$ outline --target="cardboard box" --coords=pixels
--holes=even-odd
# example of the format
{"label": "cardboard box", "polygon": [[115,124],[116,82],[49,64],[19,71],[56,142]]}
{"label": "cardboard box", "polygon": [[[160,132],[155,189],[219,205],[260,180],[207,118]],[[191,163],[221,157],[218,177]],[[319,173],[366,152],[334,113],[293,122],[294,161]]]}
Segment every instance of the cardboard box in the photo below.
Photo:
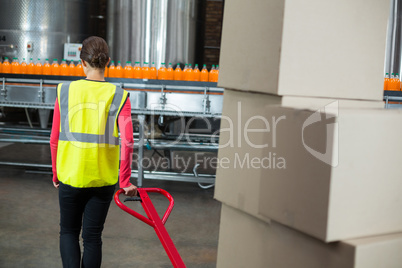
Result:
{"label": "cardboard box", "polygon": [[[261,145],[267,141],[261,141],[270,133],[247,131],[254,129],[263,129],[267,127],[265,120],[265,105],[274,105],[291,106],[305,108],[318,108],[333,102],[335,100],[329,99],[286,96],[282,97],[266,94],[245,92],[227,89],[224,91],[224,97],[219,144],[218,158],[221,160],[217,166],[215,193],[215,198],[222,202],[247,212],[262,219],[266,219],[258,211],[259,204],[260,184],[262,173],[266,172],[261,168],[261,164],[255,162],[261,159],[262,148],[253,148],[253,144]],[[383,102],[373,101],[340,100],[338,103],[340,107],[369,107],[374,108],[379,107],[383,107]],[[271,165],[278,165],[279,163],[273,163],[275,159],[274,155],[275,151],[270,153]],[[273,128],[274,124],[270,118],[267,123]],[[278,126],[282,123],[278,121]],[[265,167],[268,163],[263,163]]]}
{"label": "cardboard box", "polygon": [[217,268],[233,267],[273,268],[287,268],[291,267],[304,268],[376,268],[380,267],[389,268],[401,267],[402,261],[402,233],[391,234],[382,236],[362,238],[331,243],[328,244],[302,233],[284,226],[273,221],[269,223],[260,220],[250,215],[228,206],[222,205],[220,230],[219,235]]}
{"label": "cardboard box", "polygon": [[233,0],[225,2],[225,9],[221,45],[219,87],[282,95],[377,100],[383,100],[383,77],[387,24],[389,13],[389,1],[377,0],[341,0],[335,1],[307,0],[303,1],[267,0]]}
{"label": "cardboard box", "polygon": [[[262,167],[254,171],[255,181],[258,185],[259,193],[258,211],[262,217],[271,219],[311,235],[325,241],[333,241],[402,231],[402,187],[402,137],[402,124],[402,110],[370,109],[357,109],[339,108],[335,102],[319,110],[297,109],[269,106],[265,106],[265,118],[271,122],[277,122],[274,129],[259,136],[263,139],[258,144],[268,145],[261,149],[255,149],[254,156],[261,159]],[[275,166],[267,167],[263,159],[273,154],[277,162],[282,161],[281,167]]]}

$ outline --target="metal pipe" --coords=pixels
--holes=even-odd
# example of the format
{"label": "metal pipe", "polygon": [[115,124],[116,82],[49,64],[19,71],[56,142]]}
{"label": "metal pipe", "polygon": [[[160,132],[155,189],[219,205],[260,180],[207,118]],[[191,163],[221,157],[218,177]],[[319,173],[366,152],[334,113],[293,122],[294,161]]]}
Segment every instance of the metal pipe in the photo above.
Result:
{"label": "metal pipe", "polygon": [[139,138],[138,147],[139,145],[138,152],[138,172],[137,185],[138,187],[142,187],[143,175],[144,177],[143,165],[142,161],[144,157],[144,153],[145,135],[145,115],[138,115],[139,125]]}
{"label": "metal pipe", "polygon": [[25,133],[23,132],[29,133],[33,133],[31,132],[37,133],[41,133],[46,135],[50,135],[50,130],[38,129],[21,128],[15,127],[0,127],[0,133],[3,132],[9,133],[12,132],[16,132]]}
{"label": "metal pipe", "polygon": [[26,118],[27,116],[28,123],[31,128],[33,128],[33,126],[28,112],[28,108],[23,109],[25,110]]}
{"label": "metal pipe", "polygon": [[15,139],[9,138],[11,139],[4,138],[0,138],[0,142],[15,143],[35,144],[49,144],[49,140],[42,140],[24,139]]}
{"label": "metal pipe", "polygon": [[30,163],[12,162],[6,162],[0,161],[0,165],[14,166],[25,167],[42,168],[52,168],[52,165],[46,164]]}
{"label": "metal pipe", "polygon": [[[146,179],[162,180],[177,181],[186,182],[203,183],[207,183],[211,184],[215,183],[215,176],[213,175],[202,174],[198,174],[198,177],[194,177],[194,175],[189,173],[184,173],[162,172],[154,172],[144,171],[143,177]],[[135,171],[132,172],[132,177],[135,178],[139,175],[139,173]]]}
{"label": "metal pipe", "polygon": [[385,55],[384,72],[389,74],[396,73],[400,74],[401,66],[401,58],[402,32],[401,34],[402,26],[401,28],[402,20],[402,0],[390,0],[390,14],[388,22],[387,31],[386,50]]}

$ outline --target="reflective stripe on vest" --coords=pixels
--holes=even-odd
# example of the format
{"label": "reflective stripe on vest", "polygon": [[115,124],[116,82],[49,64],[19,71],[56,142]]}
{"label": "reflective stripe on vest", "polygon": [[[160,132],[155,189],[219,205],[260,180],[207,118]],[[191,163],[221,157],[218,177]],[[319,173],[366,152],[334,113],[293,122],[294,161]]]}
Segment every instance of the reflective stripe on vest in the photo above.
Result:
{"label": "reflective stripe on vest", "polygon": [[124,91],[121,87],[116,87],[116,91],[110,107],[105,126],[105,131],[103,135],[99,135],[93,134],[72,132],[70,131],[69,122],[69,91],[70,83],[63,83],[60,90],[60,115],[61,129],[59,137],[59,140],[75,142],[82,142],[104,144],[119,145],[119,137],[113,137],[114,125],[119,108],[121,102],[123,97]]}

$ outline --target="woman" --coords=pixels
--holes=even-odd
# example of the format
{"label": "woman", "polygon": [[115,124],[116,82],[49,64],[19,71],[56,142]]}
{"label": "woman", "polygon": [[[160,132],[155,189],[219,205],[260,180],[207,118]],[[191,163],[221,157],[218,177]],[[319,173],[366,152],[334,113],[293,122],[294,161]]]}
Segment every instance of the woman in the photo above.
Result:
{"label": "woman", "polygon": [[[54,186],[59,189],[60,220],[60,249],[63,267],[100,267],[102,256],[102,242],[101,237],[106,217],[118,178],[120,178],[120,188],[124,189],[127,196],[135,196],[138,188],[130,183],[133,145],[133,133],[131,117],[131,107],[127,92],[120,88],[104,81],[104,70],[110,61],[107,44],[102,38],[93,36],[84,40],[80,56],[87,79],[60,84],[57,88],[57,98],[55,104],[50,144],[52,156],[53,180]],[[83,248],[82,260],[79,242],[79,235],[82,228]],[[122,147],[120,151],[118,129],[120,129]],[[120,169],[119,173],[119,153],[121,158]]]}

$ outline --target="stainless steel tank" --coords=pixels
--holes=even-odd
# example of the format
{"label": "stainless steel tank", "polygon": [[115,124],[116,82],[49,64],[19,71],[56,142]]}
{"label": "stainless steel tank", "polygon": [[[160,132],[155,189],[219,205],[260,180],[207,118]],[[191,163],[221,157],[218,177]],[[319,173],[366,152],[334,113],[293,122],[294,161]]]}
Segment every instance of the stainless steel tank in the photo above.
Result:
{"label": "stainless steel tank", "polygon": [[194,63],[195,53],[196,27],[198,0],[108,0],[107,31],[107,39],[110,49],[110,54],[113,60],[127,61],[154,62],[159,68],[160,62],[170,63]]}
{"label": "stainless steel tank", "polygon": [[97,24],[102,17],[99,14],[99,1],[95,0],[13,0],[0,0],[0,57],[18,57],[21,61],[21,58],[47,58],[51,59],[56,58],[60,60],[63,56],[64,44],[68,42],[75,43],[80,43],[88,36],[97,34]]}

